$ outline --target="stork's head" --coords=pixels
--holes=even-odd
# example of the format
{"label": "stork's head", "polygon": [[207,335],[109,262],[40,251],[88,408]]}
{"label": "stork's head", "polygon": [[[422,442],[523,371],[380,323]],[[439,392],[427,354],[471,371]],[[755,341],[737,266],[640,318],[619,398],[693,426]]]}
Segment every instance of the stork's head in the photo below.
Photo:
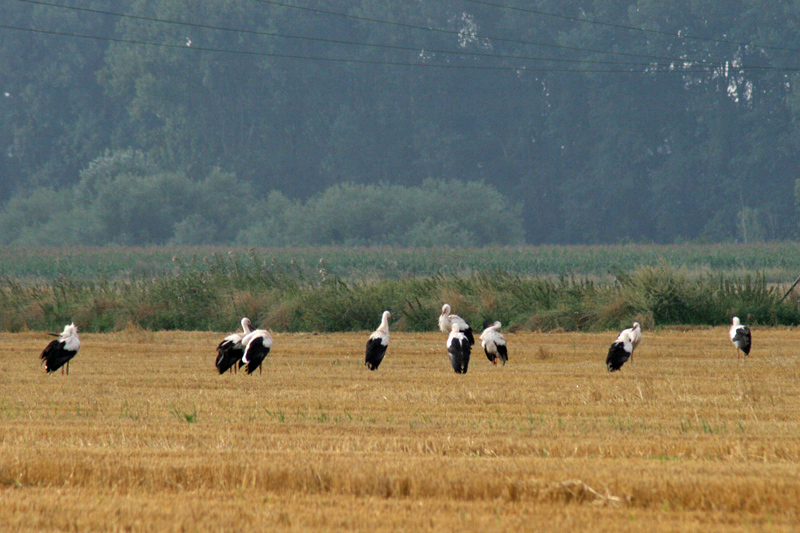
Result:
{"label": "stork's head", "polygon": [[502,327],[502,323],[500,321],[496,321],[489,325],[490,326],[485,327],[485,329],[498,330]]}
{"label": "stork's head", "polygon": [[740,324],[740,320],[738,317],[734,316],[732,319],[732,325],[735,326],[739,326]]}
{"label": "stork's head", "polygon": [[449,315],[451,312],[451,308],[449,304],[444,304],[442,308],[442,315]]}
{"label": "stork's head", "polygon": [[635,330],[640,329],[640,324],[637,322],[633,322],[632,329]]}
{"label": "stork's head", "polygon": [[65,326],[63,332],[61,333],[61,337],[64,338],[72,337],[77,335],[78,331],[77,326],[75,326],[74,322]]}

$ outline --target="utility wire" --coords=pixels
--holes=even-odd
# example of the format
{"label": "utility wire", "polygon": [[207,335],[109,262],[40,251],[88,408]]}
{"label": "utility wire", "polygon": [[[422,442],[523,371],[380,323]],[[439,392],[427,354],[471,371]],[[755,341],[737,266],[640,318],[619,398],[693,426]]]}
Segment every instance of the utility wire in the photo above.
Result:
{"label": "utility wire", "polygon": [[[431,53],[504,59],[546,61],[568,63],[621,65],[651,67],[653,63],[556,58],[459,51],[411,47],[396,45],[365,43],[341,40],[301,36],[270,32],[227,27],[198,23],[187,22],[114,12],[82,7],[70,6],[37,0],[16,0],[20,2],[50,7],[137,20],[190,27],[210,30],[231,32],[244,34],[300,40],[333,44],[352,45],[414,52],[419,53]],[[681,63],[689,63],[687,60]]]}
{"label": "utility wire", "polygon": [[[139,20],[206,29],[291,39],[337,44],[363,46],[408,51],[419,53],[430,53],[518,60],[546,61],[566,63],[631,66],[640,66],[650,70],[654,68],[687,71],[686,68],[701,68],[701,64],[713,69],[718,64],[707,60],[692,60],[623,53],[522,41],[518,43],[569,49],[579,51],[667,60],[672,63],[667,65],[649,63],[542,57],[445,50],[370,43],[364,43],[349,41],[301,36],[277,33],[186,22],[72,6],[68,6],[40,0],[17,0],[20,2],[51,7]],[[456,36],[460,33],[450,30],[440,30],[418,26],[309,8],[304,8],[267,0],[255,0],[261,2],[362,20],[446,33]],[[765,66],[740,65],[736,67],[755,70],[796,70]],[[498,7],[507,7],[495,3],[475,2]],[[482,37],[487,39],[504,40],[496,37]],[[622,26],[627,29],[637,29],[632,27]],[[309,56],[297,56],[313,59]]]}
{"label": "utility wire", "polygon": [[417,63],[393,61],[385,61],[344,58],[336,58],[313,56],[225,49],[197,46],[190,44],[175,44],[88,35],[66,32],[18,27],[0,23],[0,29],[6,29],[41,34],[61,36],[139,45],[175,48],[190,51],[199,51],[292,59],[375,65],[438,68],[526,72],[563,72],[586,73],[615,73],[638,74],[691,72],[704,73],[710,70],[706,68],[684,69],[658,67],[654,66],[643,70],[617,69],[575,69],[539,68],[512,66],[498,66],[428,63]]}
{"label": "utility wire", "polygon": [[[531,41],[527,41],[503,38],[494,36],[476,34],[474,37],[512,44],[531,46],[538,46],[584,52],[589,52],[613,55],[617,55],[674,62],[711,64],[712,62],[702,60],[696,61],[688,61],[683,58],[674,58],[641,54],[609,51],[607,50],[576,47]],[[361,16],[290,4],[273,0],[254,0],[261,3],[267,4],[326,15],[332,15],[367,22],[384,24],[411,29],[451,35],[460,35],[457,31],[434,28]]]}
{"label": "utility wire", "polygon": [[[626,73],[653,72],[704,72],[720,67],[707,61],[693,61],[682,59],[669,59],[673,63],[666,65],[662,64],[539,57],[454,51],[357,42],[300,36],[171,20],[56,4],[39,0],[17,0],[25,3],[119,17],[206,29],[321,42],[336,44],[356,45],[425,53],[452,54],[466,56],[508,59],[607,65],[634,66],[644,67],[644,70],[576,69],[535,68],[530,67],[419,63],[322,57],[293,54],[265,53],[231,50],[198,46],[192,47],[196,50],[215,52],[263,55],[273,57],[372,64],[379,65],[440,67],[441,68],[466,68],[490,70],[527,70],[539,72],[603,72]],[[108,38],[113,41],[154,46],[162,46],[183,48],[185,46],[142,41]],[[29,30],[36,32],[92,39],[102,39],[101,37],[40,30]],[[769,70],[792,71],[797,70],[774,67],[767,67],[739,65],[736,67],[757,70]],[[334,14],[346,17],[365,18],[345,14],[323,11],[327,14]],[[402,23],[396,23],[374,19],[365,19],[371,21],[408,26]],[[6,29],[27,30],[23,28],[0,25]],[[596,52],[596,50],[571,47],[576,50]],[[454,34],[459,33],[448,30],[430,30]],[[266,3],[282,4],[265,0],[256,0]],[[410,25],[418,29],[429,29],[424,27]],[[310,8],[299,8],[315,11],[321,11]],[[599,52],[613,54],[614,52]]]}
{"label": "utility wire", "polygon": [[500,8],[504,9],[556,18],[560,19],[615,28],[644,33],[662,35],[682,39],[693,40],[772,50],[788,52],[800,52],[800,49],[789,48],[737,41],[725,39],[703,37],[691,35],[683,35],[672,32],[661,30],[649,29],[592,19],[558,14],[534,9],[511,6],[489,2],[481,0],[462,0],[469,3]]}

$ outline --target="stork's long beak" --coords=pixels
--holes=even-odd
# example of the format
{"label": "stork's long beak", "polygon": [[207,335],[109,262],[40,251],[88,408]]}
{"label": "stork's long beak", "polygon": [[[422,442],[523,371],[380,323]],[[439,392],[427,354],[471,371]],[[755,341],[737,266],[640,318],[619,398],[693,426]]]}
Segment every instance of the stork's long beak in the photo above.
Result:
{"label": "stork's long beak", "polygon": [[56,337],[60,337],[60,334],[58,334],[48,333],[48,335]]}

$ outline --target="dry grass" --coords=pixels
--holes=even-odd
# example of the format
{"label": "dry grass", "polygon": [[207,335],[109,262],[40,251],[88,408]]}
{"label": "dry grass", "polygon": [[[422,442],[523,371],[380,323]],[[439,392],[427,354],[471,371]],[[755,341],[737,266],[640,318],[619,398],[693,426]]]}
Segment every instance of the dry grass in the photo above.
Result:
{"label": "dry grass", "polygon": [[278,334],[262,376],[216,375],[212,365],[218,334],[127,331],[118,334],[82,335],[83,346],[68,375],[45,375],[36,358],[48,339],[40,333],[0,335],[0,522],[13,531],[81,530],[159,531],[338,530],[480,530],[709,531],[793,530],[800,521],[800,385],[796,333],[788,328],[754,330],[755,350],[744,364],[738,363],[724,328],[646,332],[633,363],[610,375],[604,369],[605,351],[616,334],[508,334],[511,361],[504,367],[494,367],[477,351],[467,375],[455,375],[448,364],[443,334],[392,334],[392,345],[379,371],[370,373],[362,364],[366,334]]}

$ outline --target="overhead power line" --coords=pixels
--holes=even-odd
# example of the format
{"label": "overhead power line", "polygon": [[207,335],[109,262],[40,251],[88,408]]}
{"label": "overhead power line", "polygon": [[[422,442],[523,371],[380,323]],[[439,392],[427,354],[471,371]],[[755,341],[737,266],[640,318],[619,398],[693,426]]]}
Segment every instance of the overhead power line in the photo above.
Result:
{"label": "overhead power line", "polygon": [[[612,51],[607,50],[577,47],[532,41],[528,41],[481,34],[475,34],[474,37],[484,39],[518,45],[537,46],[583,52],[588,52],[631,57],[672,62],[688,62],[704,64],[712,64],[707,60],[689,61],[684,58],[678,58]],[[377,23],[417,30],[450,35],[459,35],[458,31],[427,27],[406,23],[385,20],[314,8],[290,4],[273,0],[254,0],[261,3],[321,14],[342,17],[365,22]]]}
{"label": "overhead power line", "polygon": [[726,39],[704,37],[688,34],[675,34],[677,33],[662,30],[650,29],[604,21],[589,18],[565,15],[533,9],[506,5],[489,2],[482,0],[462,0],[473,4],[495,7],[503,9],[555,18],[577,22],[597,25],[638,32],[665,36],[687,40],[693,40],[748,47],[788,52],[800,52],[800,49],[772,46],[749,42],[737,41]]}
{"label": "overhead power line", "polygon": [[[413,52],[418,53],[429,53],[502,59],[526,60],[535,61],[550,61],[560,63],[623,65],[651,67],[653,63],[612,61],[542,57],[476,52],[458,51],[383,44],[370,43],[302,36],[271,32],[180,21],[87,8],[53,3],[40,0],[17,0],[20,2],[74,11],[91,13],[149,22],[154,22],[210,30],[289,39],[340,45],[351,45]],[[663,65],[665,69],[669,65]]]}
{"label": "overhead power line", "polygon": [[[578,69],[552,68],[510,65],[477,65],[444,63],[406,62],[398,61],[324,57],[310,55],[225,49],[202,46],[198,44],[188,47],[184,45],[89,35],[0,25],[2,28],[63,36],[151,46],[160,46],[176,48],[190,48],[197,51],[253,55],[281,58],[397,66],[416,66],[455,69],[510,70],[519,71],[552,72],[643,73],[666,72],[703,73],[720,67],[719,63],[614,52],[512,40],[486,36],[482,38],[527,44],[571,49],[576,51],[632,56],[666,60],[669,64],[541,57],[445,50],[349,41],[292,35],[287,34],[180,21],[58,4],[41,0],[17,0],[20,2],[50,7],[131,19],[211,30],[327,43],[364,46],[421,53],[444,54],[483,58],[598,65],[642,67],[639,69]],[[268,0],[255,0],[259,2],[331,15],[455,35],[460,33],[452,30],[443,30],[310,8],[301,7]],[[787,68],[738,65],[737,68],[760,70],[795,71],[798,69]]]}
{"label": "overhead power line", "polygon": [[[147,46],[155,46],[179,49],[197,52],[199,51],[302,60],[375,65],[432,68],[504,71],[523,72],[556,72],[645,74],[657,72],[678,72],[678,69],[660,68],[653,68],[642,70],[618,69],[575,69],[541,68],[522,66],[504,66],[427,63],[418,63],[394,61],[385,61],[344,58],[338,58],[240,50],[235,50],[198,46],[191,44],[184,44],[164,43],[126,39],[104,36],[98,36],[58,31],[19,27],[0,23],[0,29],[4,29],[43,34]],[[708,68],[697,68],[695,69],[681,69],[680,72],[708,72]]]}

